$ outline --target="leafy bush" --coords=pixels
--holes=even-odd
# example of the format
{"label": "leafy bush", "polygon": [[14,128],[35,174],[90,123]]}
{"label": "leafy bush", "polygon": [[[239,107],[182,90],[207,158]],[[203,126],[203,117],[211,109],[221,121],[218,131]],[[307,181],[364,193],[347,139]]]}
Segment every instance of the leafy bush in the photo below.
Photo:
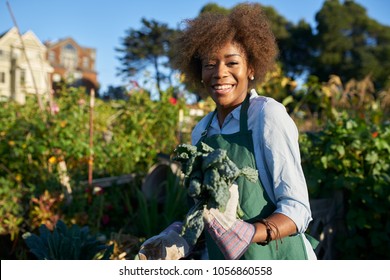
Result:
{"label": "leafy bush", "polygon": [[28,232],[23,234],[23,238],[31,251],[39,260],[84,260],[101,259],[105,260],[109,259],[113,251],[113,245],[106,245],[95,237],[89,233],[89,227],[84,227],[80,228],[76,225],[72,225],[69,229],[63,221],[59,220],[52,232],[44,225],[40,226],[39,231],[39,236],[33,233]]}
{"label": "leafy bush", "polygon": [[22,205],[22,199],[24,191],[22,186],[13,180],[6,178],[0,178],[0,235],[9,234],[11,235],[11,239],[14,240],[19,233],[21,225],[23,221],[24,210]]}
{"label": "leafy bush", "polygon": [[[120,188],[113,188],[101,196],[82,182],[87,180],[90,151],[89,144],[89,97],[82,89],[69,88],[57,93],[54,101],[56,110],[40,111],[33,97],[27,98],[27,103],[22,106],[12,102],[0,103],[0,155],[0,236],[10,236],[16,243],[18,234],[28,231],[33,231],[42,224],[52,227],[58,219],[82,225],[88,225],[96,231],[107,224],[107,213],[109,205],[115,205],[112,201],[119,200],[123,205],[118,205],[115,214],[124,215],[123,194]],[[94,109],[93,160],[93,179],[128,174],[143,177],[147,172],[148,168],[154,164],[159,153],[170,153],[178,143],[176,127],[178,122],[179,110],[183,105],[180,101],[173,105],[169,100],[169,91],[158,101],[152,101],[147,94],[134,92],[128,100],[110,101],[96,100]],[[118,229],[121,225],[117,218],[118,225],[109,224]],[[138,185],[131,188],[140,188]]]}
{"label": "leafy bush", "polygon": [[[319,99],[310,99],[312,112],[317,111],[317,116],[321,115],[321,119],[317,119],[316,130],[302,134],[300,140],[303,166],[309,189],[312,198],[331,197],[335,191],[342,192],[344,197],[344,232],[340,231],[336,237],[338,241],[336,248],[341,259],[388,259],[390,255],[390,223],[387,217],[390,200],[390,135],[388,101],[385,95],[375,93],[370,80],[366,79],[362,81],[350,81],[344,86],[335,75],[328,83],[310,87]],[[301,106],[297,111],[304,108]]]}
{"label": "leafy bush", "polygon": [[301,140],[303,165],[312,197],[331,197],[332,193],[338,190],[343,192],[345,203],[345,236],[337,236],[340,240],[339,254],[342,258],[357,259],[388,258],[390,242],[390,223],[388,219],[388,212],[390,200],[390,128],[385,126],[371,126],[361,119],[351,119],[345,112],[335,121],[329,121],[322,131],[314,133],[307,133]]}

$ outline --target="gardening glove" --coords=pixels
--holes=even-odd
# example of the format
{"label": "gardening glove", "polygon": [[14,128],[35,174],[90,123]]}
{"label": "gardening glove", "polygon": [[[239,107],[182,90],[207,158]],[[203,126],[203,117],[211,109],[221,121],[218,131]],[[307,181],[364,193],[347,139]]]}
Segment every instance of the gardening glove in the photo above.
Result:
{"label": "gardening glove", "polygon": [[245,252],[249,246],[254,235],[255,231],[254,225],[243,221],[237,218],[237,208],[239,199],[238,188],[237,184],[233,183],[230,188],[230,197],[227,203],[225,211],[223,213],[218,209],[212,208],[210,209],[204,208],[203,217],[205,223],[205,227],[224,255],[226,259],[239,259]]}
{"label": "gardening glove", "polygon": [[145,241],[141,246],[137,258],[141,260],[177,260],[187,256],[190,250],[190,247],[185,239],[179,235],[182,227],[182,222],[175,222],[162,232],[158,235],[152,237]]}

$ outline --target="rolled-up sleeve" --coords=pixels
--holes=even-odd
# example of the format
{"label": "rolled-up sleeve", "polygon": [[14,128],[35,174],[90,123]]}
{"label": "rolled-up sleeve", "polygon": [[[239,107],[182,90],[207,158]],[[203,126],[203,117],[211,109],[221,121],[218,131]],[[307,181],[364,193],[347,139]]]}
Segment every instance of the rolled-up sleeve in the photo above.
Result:
{"label": "rolled-up sleeve", "polygon": [[255,147],[256,159],[259,168],[260,178],[268,194],[275,203],[277,208],[275,212],[284,214],[293,220],[296,225],[298,232],[304,232],[312,219],[308,195],[307,185],[302,168],[300,154],[298,139],[298,131],[296,126],[283,105],[269,98],[262,107],[258,124],[257,141],[259,146]]}

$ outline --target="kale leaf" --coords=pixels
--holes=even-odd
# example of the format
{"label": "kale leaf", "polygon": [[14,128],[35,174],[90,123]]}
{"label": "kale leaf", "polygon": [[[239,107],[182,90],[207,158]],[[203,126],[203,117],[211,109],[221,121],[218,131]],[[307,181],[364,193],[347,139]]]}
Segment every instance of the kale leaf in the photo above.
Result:
{"label": "kale leaf", "polygon": [[[240,175],[255,183],[258,178],[258,171],[249,167],[238,168],[234,162],[229,159],[226,150],[220,149],[215,149],[202,142],[199,147],[187,144],[182,144],[178,145],[174,152],[175,156],[172,158],[181,164],[181,170],[185,177],[185,186],[190,197],[194,198],[195,204],[189,211],[185,219],[181,235],[184,238],[192,245],[196,243],[204,228],[203,215],[203,208],[207,209],[216,208],[223,212],[225,211],[227,203],[230,197],[230,193],[229,188]],[[240,213],[240,208],[237,212]]]}

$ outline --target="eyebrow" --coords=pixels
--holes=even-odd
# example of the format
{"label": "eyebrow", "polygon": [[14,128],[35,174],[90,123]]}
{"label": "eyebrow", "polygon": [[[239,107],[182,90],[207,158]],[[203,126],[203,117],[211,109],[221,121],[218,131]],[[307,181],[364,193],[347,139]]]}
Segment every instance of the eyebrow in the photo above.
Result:
{"label": "eyebrow", "polygon": [[239,54],[232,53],[234,54],[228,54],[223,57],[228,58],[235,56],[237,56],[241,57],[241,55]]}
{"label": "eyebrow", "polygon": [[[241,57],[243,56],[237,53],[238,54],[234,53],[231,53],[233,54],[228,54],[224,55],[224,58],[229,58],[234,57],[236,56]],[[213,56],[211,56],[205,59],[202,60],[211,60],[216,58]]]}

